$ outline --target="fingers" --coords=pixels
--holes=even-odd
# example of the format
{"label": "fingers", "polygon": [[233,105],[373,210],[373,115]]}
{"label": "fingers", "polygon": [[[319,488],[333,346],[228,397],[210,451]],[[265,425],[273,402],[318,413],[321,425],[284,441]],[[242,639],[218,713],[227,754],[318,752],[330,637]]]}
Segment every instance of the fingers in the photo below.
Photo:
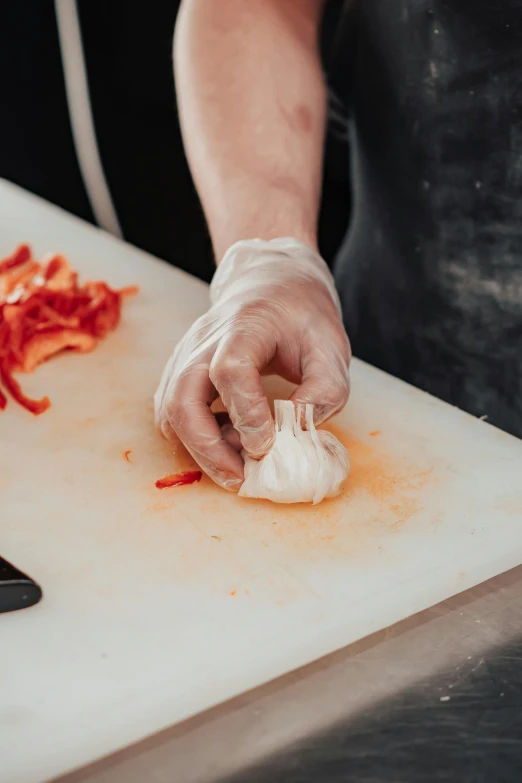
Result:
{"label": "fingers", "polygon": [[314,407],[314,421],[318,425],[327,420],[343,409],[348,400],[350,388],[349,373],[350,350],[348,342],[343,340],[334,342],[322,349],[318,346],[314,346],[307,349],[302,358],[302,381],[290,398],[295,403],[312,403]]}
{"label": "fingers", "polygon": [[275,435],[274,424],[269,405],[263,390],[260,372],[269,362],[275,352],[275,343],[263,337],[265,333],[261,330],[255,334],[235,334],[234,339],[223,343],[216,352],[210,366],[210,377],[228,412],[234,428],[239,434],[243,448],[250,456],[261,457],[271,448]]}
{"label": "fingers", "polygon": [[218,484],[228,490],[237,491],[243,482],[244,465],[240,455],[224,437],[219,425],[209,407],[217,395],[209,377],[208,363],[202,363],[192,367],[173,380],[165,392],[163,403],[164,413],[161,428],[166,437],[177,436],[203,470]]}
{"label": "fingers", "polygon": [[173,445],[179,444],[180,440],[176,434],[174,430],[167,419],[162,419],[159,424],[159,428],[163,436]]}
{"label": "fingers", "polygon": [[224,412],[220,412],[215,414],[216,421],[218,422],[222,435],[226,442],[230,444],[235,451],[239,453],[242,451],[242,446],[239,434],[234,428],[232,423],[228,414]]}

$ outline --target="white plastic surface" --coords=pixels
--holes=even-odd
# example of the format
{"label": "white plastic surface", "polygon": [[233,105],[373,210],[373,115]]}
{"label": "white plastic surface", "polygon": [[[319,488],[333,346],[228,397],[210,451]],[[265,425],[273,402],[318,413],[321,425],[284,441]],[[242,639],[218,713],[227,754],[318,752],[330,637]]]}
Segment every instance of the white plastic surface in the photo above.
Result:
{"label": "white plastic surface", "polygon": [[[0,780],[8,783],[36,783],[84,764],[330,652],[519,564],[522,559],[522,443],[361,363],[354,362],[352,400],[337,422],[337,433],[350,449],[353,470],[343,497],[314,507],[285,507],[239,499],[204,480],[198,485],[160,491],[153,486],[156,478],[192,464],[182,455],[174,457],[152,425],[152,396],[163,365],[178,338],[207,305],[207,286],[8,184],[0,182],[0,256],[22,241],[31,241],[37,254],[62,251],[86,277],[107,279],[114,286],[139,283],[142,295],[126,303],[122,326],[91,355],[64,355],[22,379],[27,392],[51,396],[53,409],[36,419],[11,402],[0,418],[0,552],[43,586],[44,601],[30,609],[0,616]],[[121,457],[130,448],[131,464]]]}

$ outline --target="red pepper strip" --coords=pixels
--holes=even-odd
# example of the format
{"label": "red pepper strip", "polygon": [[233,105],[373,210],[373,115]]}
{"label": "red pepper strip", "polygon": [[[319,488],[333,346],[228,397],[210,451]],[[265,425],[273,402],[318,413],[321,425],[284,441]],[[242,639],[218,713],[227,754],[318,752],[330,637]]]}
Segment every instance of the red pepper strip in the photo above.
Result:
{"label": "red pepper strip", "polygon": [[7,399],[6,397],[0,389],[0,410],[4,410],[6,407],[7,403]]}
{"label": "red pepper strip", "polygon": [[4,305],[2,309],[3,322],[9,331],[6,343],[6,347],[11,355],[15,365],[23,359],[23,347],[31,330],[38,320],[41,306],[38,300],[34,298],[31,298],[22,304],[12,305]]}
{"label": "red pepper strip", "polygon": [[120,320],[120,310],[119,305],[108,309],[103,309],[97,314],[90,328],[92,332],[97,338],[102,339],[110,332],[115,330],[119,324]]}
{"label": "red pepper strip", "polygon": [[39,415],[47,410],[51,406],[51,402],[48,397],[44,397],[39,400],[36,400],[26,397],[21,390],[20,386],[11,373],[11,367],[5,359],[0,365],[0,376],[4,385],[15,400],[26,409],[35,415]]}
{"label": "red pepper strip", "polygon": [[106,284],[99,282],[85,284],[84,289],[89,297],[87,304],[77,309],[75,313],[80,319],[83,328],[89,331],[95,336],[99,338],[105,337],[108,332],[114,330],[118,325],[120,319],[121,307],[121,300],[118,294],[111,289]]}
{"label": "red pepper strip", "polygon": [[49,259],[45,268],[43,275],[47,286],[53,290],[65,290],[70,291],[76,287],[78,278],[78,274],[71,269],[67,260],[63,255],[55,255]]}
{"label": "red pepper strip", "polygon": [[155,485],[158,489],[162,489],[170,487],[176,487],[189,484],[192,484],[201,480],[202,476],[202,471],[187,471],[181,473],[170,475],[156,481]]}
{"label": "red pepper strip", "polygon": [[51,325],[61,327],[73,329],[78,329],[80,326],[80,319],[76,316],[64,316],[59,314],[55,309],[48,305],[42,304],[40,312],[40,318],[44,318],[48,320],[38,322],[35,327],[36,331],[40,331],[47,328]]}
{"label": "red pepper strip", "polygon": [[10,335],[10,328],[8,324],[4,321],[0,321],[0,356],[8,351],[8,343]]}
{"label": "red pepper strip", "polygon": [[63,270],[70,271],[69,266],[64,256],[60,255],[55,255],[48,259],[44,272],[44,279],[48,281],[54,278]]}
{"label": "red pepper strip", "polygon": [[56,354],[66,349],[72,350],[82,353],[87,353],[92,351],[96,348],[97,342],[95,338],[87,332],[73,329],[58,329],[50,327],[47,332],[42,331],[28,339],[23,348],[23,358],[17,369],[21,372],[30,373],[40,364],[46,361]]}
{"label": "red pepper strip", "polygon": [[31,248],[26,244],[22,244],[8,257],[1,261],[0,262],[0,275],[2,275],[9,270],[22,265],[31,259]]}
{"label": "red pepper strip", "polygon": [[23,285],[31,281],[34,276],[40,271],[40,266],[37,261],[32,261],[24,265],[24,268],[14,271],[7,275],[3,285],[4,289],[4,297],[6,297],[19,285]]}
{"label": "red pepper strip", "polygon": [[127,286],[118,290],[117,293],[122,297],[134,296],[138,294],[140,289],[136,284],[131,286]]}
{"label": "red pepper strip", "polygon": [[119,296],[113,291],[106,286],[103,295],[103,299],[89,315],[88,319],[84,322],[84,326],[90,330],[96,337],[103,338],[111,331],[115,330],[119,324],[121,312],[121,301]]}
{"label": "red pepper strip", "polygon": [[60,315],[67,317],[73,315],[81,319],[82,315],[80,308],[84,308],[88,306],[90,302],[90,297],[84,292],[75,291],[71,293],[67,293],[63,291],[54,291],[47,288],[43,288],[38,291],[38,295],[44,299],[46,303],[54,309]]}

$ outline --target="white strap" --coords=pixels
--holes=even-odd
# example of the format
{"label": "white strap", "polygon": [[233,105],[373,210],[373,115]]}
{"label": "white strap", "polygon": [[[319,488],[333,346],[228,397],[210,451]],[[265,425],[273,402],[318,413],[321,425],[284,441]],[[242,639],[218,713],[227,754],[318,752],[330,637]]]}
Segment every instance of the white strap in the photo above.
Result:
{"label": "white strap", "polygon": [[76,0],[55,0],[55,6],[67,101],[74,143],[81,172],[91,207],[98,225],[117,236],[122,237],[122,232],[107,183],[99,153],[90,102],[89,91]]}

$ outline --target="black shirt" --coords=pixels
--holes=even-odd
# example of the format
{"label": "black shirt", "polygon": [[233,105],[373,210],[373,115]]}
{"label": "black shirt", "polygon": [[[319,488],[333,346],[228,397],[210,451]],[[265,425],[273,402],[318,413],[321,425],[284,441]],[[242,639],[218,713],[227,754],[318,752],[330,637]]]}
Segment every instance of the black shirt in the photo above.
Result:
{"label": "black shirt", "polygon": [[513,433],[522,436],[522,0],[363,0],[354,4],[344,20],[344,45],[351,50],[342,96],[353,113],[353,217],[351,229],[339,259],[337,274],[347,328],[356,354],[379,367]]}

